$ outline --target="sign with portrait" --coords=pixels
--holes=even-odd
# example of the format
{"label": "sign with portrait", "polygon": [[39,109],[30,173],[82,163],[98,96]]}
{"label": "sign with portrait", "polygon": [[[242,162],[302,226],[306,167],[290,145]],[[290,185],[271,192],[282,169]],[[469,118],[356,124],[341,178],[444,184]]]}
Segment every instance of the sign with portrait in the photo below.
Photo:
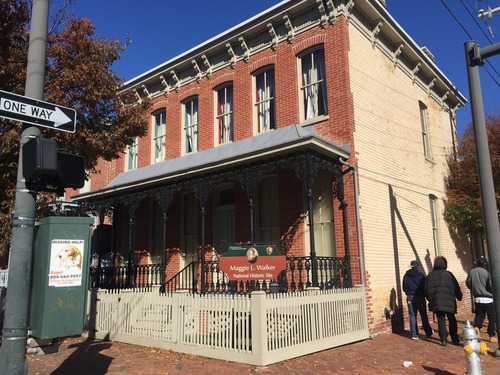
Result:
{"label": "sign with portrait", "polygon": [[228,275],[229,280],[235,281],[258,280],[276,280],[280,272],[286,269],[286,256],[281,254],[275,245],[242,245],[240,246],[230,246],[226,254],[220,256],[219,261],[220,270]]}

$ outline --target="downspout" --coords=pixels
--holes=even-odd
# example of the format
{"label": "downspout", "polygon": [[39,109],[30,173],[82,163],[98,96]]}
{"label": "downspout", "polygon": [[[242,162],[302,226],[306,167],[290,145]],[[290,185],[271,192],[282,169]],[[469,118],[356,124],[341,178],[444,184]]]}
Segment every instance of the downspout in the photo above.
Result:
{"label": "downspout", "polygon": [[360,218],[359,204],[358,185],[357,172],[356,168],[353,164],[349,163],[341,158],[338,159],[342,164],[346,166],[352,171],[354,180],[354,190],[355,206],[356,226],[358,249],[359,262],[361,281],[361,285],[365,285],[364,276],[363,257],[361,241],[360,225],[360,221],[359,216]]}

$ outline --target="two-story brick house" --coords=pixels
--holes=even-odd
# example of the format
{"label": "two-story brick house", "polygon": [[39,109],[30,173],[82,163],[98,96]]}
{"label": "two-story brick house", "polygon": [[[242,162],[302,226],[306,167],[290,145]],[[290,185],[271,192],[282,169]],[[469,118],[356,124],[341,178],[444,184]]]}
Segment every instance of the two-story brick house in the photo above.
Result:
{"label": "two-story brick house", "polygon": [[[97,250],[101,256],[110,251],[129,264],[166,264],[166,280],[199,259],[209,260],[227,250],[227,244],[274,244],[289,257],[304,257],[307,282],[324,288],[333,277],[343,286],[364,283],[368,291],[368,313],[371,331],[379,331],[390,327],[385,313],[390,310],[402,316],[401,278],[412,259],[419,259],[427,273],[436,254],[448,256],[450,268],[461,281],[466,277],[462,266],[471,260],[454,241],[442,217],[444,193],[443,178],[447,171],[446,157],[455,145],[455,111],[466,102],[424,49],[420,48],[389,14],[382,0],[302,0],[283,2],[125,83],[120,91],[134,90],[139,101],[147,97],[153,100],[149,133],[131,144],[120,159],[112,162],[100,162],[85,191],[74,197],[76,201],[88,201],[97,211],[112,210],[112,229]],[[321,265],[316,269],[310,262],[332,258],[347,266],[341,276]]]}

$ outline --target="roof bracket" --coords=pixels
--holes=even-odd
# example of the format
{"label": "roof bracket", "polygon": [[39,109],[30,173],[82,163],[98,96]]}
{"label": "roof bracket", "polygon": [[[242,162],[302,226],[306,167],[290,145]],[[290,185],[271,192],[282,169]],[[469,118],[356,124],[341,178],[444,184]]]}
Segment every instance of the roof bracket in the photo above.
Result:
{"label": "roof bracket", "polygon": [[250,58],[250,51],[243,37],[241,37],[240,36],[239,41],[244,52],[243,53],[243,60],[246,62],[248,62]]}
{"label": "roof bracket", "polygon": [[175,82],[175,84],[174,88],[176,92],[179,92],[180,88],[180,81],[176,74],[174,70],[171,70],[170,73],[172,77]]}
{"label": "roof bracket", "polygon": [[268,30],[272,40],[271,43],[271,48],[274,50],[276,50],[278,46],[278,37],[276,32],[271,22],[267,24]]}
{"label": "roof bracket", "polygon": [[431,81],[428,86],[428,96],[432,95],[431,94],[432,89],[435,84],[435,83],[437,79],[435,76]]}
{"label": "roof bracket", "polygon": [[401,53],[403,48],[404,48],[404,44],[402,43],[400,43],[394,52],[393,57],[394,63],[394,67],[396,67],[399,60],[399,57]]}
{"label": "roof bracket", "polygon": [[320,15],[320,23],[322,28],[325,28],[328,22],[328,17],[327,17],[325,8],[323,2],[323,0],[316,0],[316,2]]}
{"label": "roof bracket", "polygon": [[202,76],[202,72],[195,59],[194,58],[191,62],[193,65],[194,70],[195,68],[196,74],[196,82],[199,83],[200,83]]}
{"label": "roof bracket", "polygon": [[202,55],[201,57],[206,68],[206,75],[209,79],[212,75],[212,67],[206,55]]}
{"label": "roof bracket", "polygon": [[443,96],[442,96],[440,100],[441,100],[441,105],[444,110],[446,106],[445,107],[445,102],[450,92],[448,91],[447,90]]}
{"label": "roof bracket", "polygon": [[352,13],[352,8],[353,10],[355,3],[354,5],[354,0],[349,0],[349,1],[345,6],[344,8],[345,10],[347,20],[349,23]]}
{"label": "roof bracket", "polygon": [[384,23],[380,20],[379,20],[371,32],[372,40],[372,47],[375,47],[376,41],[379,33],[383,24]]}
{"label": "roof bracket", "polygon": [[293,25],[288,15],[284,15],[283,17],[287,31],[287,40],[290,44],[293,41],[295,32],[294,29]]}
{"label": "roof bracket", "polygon": [[133,91],[134,93],[137,97],[140,103],[141,101],[142,103],[142,98],[138,92],[137,89],[134,88]]}
{"label": "roof bracket", "polygon": [[226,43],[226,47],[231,60],[230,63],[231,68],[233,68],[233,70],[236,64],[237,58],[237,57],[230,43]]}
{"label": "roof bracket", "polygon": [[331,24],[334,24],[336,19],[337,13],[334,2],[333,0],[326,0],[326,2],[328,10],[328,19]]}
{"label": "roof bracket", "polygon": [[416,79],[416,77],[420,68],[421,64],[422,63],[418,62],[413,69],[412,72],[413,77],[412,78],[412,82],[414,83]]}
{"label": "roof bracket", "polygon": [[163,84],[164,89],[163,93],[166,98],[167,96],[170,88],[166,80],[163,75],[160,75],[159,78],[161,82],[162,86]]}
{"label": "roof bracket", "polygon": [[146,86],[143,84],[141,87],[145,94],[150,98],[151,98],[151,95]]}

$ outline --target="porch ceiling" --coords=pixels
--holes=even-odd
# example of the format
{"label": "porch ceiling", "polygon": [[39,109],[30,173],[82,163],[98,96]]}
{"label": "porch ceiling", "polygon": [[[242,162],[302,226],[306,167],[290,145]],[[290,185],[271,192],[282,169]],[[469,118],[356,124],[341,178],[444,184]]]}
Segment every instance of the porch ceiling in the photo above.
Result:
{"label": "porch ceiling", "polygon": [[121,173],[108,185],[104,188],[72,196],[74,201],[82,201],[99,199],[125,192],[127,190],[138,190],[160,184],[167,184],[174,181],[183,180],[235,167],[244,164],[251,164],[268,159],[300,151],[312,150],[333,159],[345,158],[349,156],[349,145],[337,145],[320,137],[311,127],[304,127],[297,125],[292,125],[239,141],[221,145],[210,149],[190,154],[175,159],[167,160],[148,166]]}

